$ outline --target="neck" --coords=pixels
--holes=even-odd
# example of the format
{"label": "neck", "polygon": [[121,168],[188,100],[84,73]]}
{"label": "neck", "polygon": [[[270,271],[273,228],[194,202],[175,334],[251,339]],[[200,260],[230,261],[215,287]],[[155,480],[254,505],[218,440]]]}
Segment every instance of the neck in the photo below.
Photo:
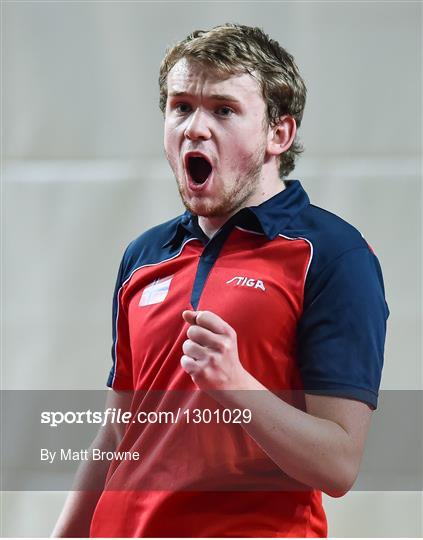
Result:
{"label": "neck", "polygon": [[223,217],[220,216],[216,217],[210,217],[198,216],[198,223],[201,228],[208,238],[212,238],[216,233],[232,215],[233,215],[239,210],[233,211],[233,213]]}
{"label": "neck", "polygon": [[278,183],[272,189],[266,190],[261,186],[259,190],[252,197],[247,200],[243,206],[235,209],[231,212],[222,216],[209,217],[203,216],[198,216],[198,224],[205,234],[211,239],[221,227],[235,214],[244,207],[257,206],[286,189],[285,183],[278,179]]}

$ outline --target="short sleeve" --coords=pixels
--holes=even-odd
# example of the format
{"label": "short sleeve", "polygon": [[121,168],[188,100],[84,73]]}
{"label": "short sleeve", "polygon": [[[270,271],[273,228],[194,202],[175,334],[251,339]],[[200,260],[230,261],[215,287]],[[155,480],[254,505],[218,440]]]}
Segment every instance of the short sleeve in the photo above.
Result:
{"label": "short sleeve", "polygon": [[373,252],[368,247],[360,247],[346,252],[330,263],[319,272],[308,276],[304,296],[304,310],[298,326],[298,359],[305,393],[329,395],[354,399],[368,403],[372,408],[376,408],[381,377],[386,329],[386,323],[389,313],[385,298],[383,280],[379,263]]}
{"label": "short sleeve", "polygon": [[127,310],[122,301],[125,279],[125,253],[120,264],[113,296],[112,317],[112,345],[111,349],[112,359],[112,365],[106,385],[116,390],[133,390],[132,367],[132,361],[127,313]]}

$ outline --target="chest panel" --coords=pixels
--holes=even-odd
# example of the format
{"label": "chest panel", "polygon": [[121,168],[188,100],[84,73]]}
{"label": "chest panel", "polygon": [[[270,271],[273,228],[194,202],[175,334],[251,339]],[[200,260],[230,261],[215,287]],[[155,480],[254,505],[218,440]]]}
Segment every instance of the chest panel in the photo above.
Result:
{"label": "chest panel", "polygon": [[[213,311],[237,331],[240,357],[246,369],[267,386],[285,387],[291,385],[295,360],[296,326],[302,310],[304,280],[310,257],[310,246],[303,240],[290,240],[280,237],[270,241],[263,235],[256,235],[235,229],[227,240],[205,280],[197,309]],[[137,388],[150,388],[191,387],[191,379],[183,371],[179,364],[187,329],[182,317],[182,310],[191,309],[191,295],[204,247],[199,241],[195,240],[185,246],[179,257],[137,270],[127,284],[122,297],[122,305],[127,311],[134,380]]]}

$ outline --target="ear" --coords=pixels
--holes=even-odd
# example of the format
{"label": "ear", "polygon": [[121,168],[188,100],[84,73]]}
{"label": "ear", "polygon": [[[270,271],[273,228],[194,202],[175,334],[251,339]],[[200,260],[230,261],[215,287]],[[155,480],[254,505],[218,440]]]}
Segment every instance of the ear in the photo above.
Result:
{"label": "ear", "polygon": [[267,153],[270,155],[278,156],[288,150],[291,146],[296,134],[296,121],[291,115],[285,115],[279,118],[279,122],[269,129],[267,147]]}

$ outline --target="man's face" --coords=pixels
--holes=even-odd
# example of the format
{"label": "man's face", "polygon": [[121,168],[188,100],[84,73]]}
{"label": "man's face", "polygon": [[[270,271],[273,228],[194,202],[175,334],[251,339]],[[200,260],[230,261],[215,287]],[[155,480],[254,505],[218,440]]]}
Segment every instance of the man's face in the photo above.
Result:
{"label": "man's face", "polygon": [[258,82],[248,74],[233,75],[225,79],[216,76],[206,67],[196,62],[180,59],[167,75],[168,93],[165,115],[164,144],[166,156],[175,175],[180,193],[185,206],[193,213],[205,217],[227,217],[250,203],[260,188],[261,172],[266,153],[267,134],[268,130],[265,121],[266,108]]}

